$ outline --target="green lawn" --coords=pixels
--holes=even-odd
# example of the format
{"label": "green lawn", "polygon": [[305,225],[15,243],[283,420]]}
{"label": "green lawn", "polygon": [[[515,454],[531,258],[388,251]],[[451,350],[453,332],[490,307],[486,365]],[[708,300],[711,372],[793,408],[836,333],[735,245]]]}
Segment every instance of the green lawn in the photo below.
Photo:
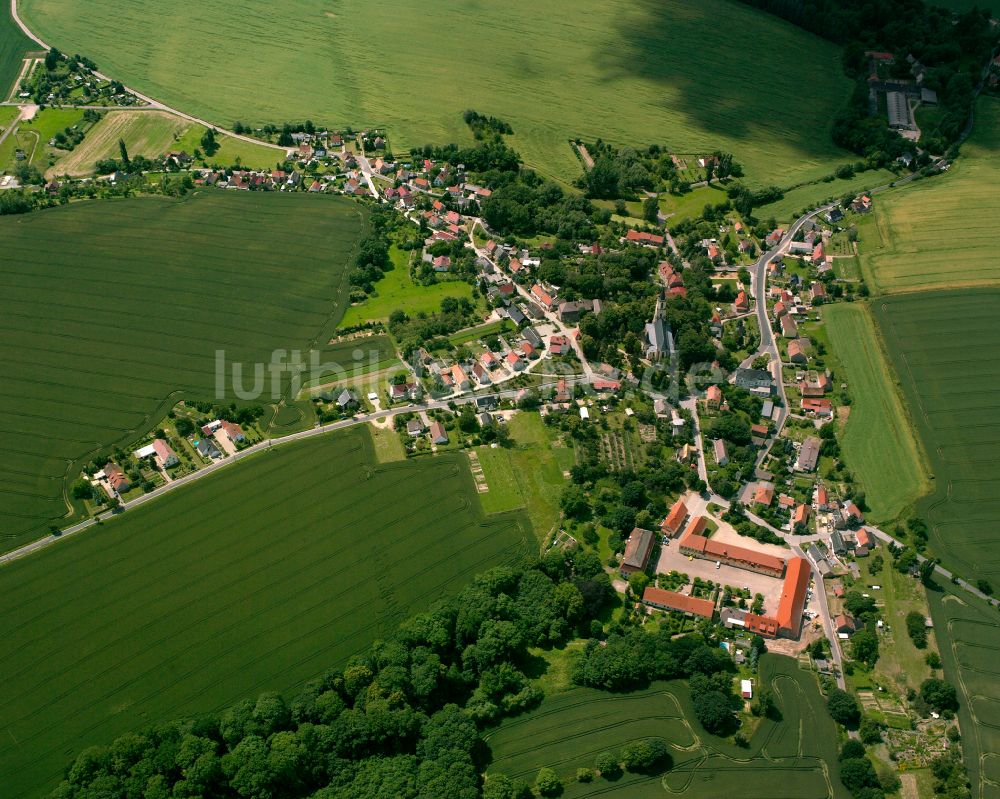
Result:
{"label": "green lawn", "polygon": [[834,385],[846,380],[853,403],[841,437],[844,459],[864,487],[871,517],[874,521],[887,521],[895,518],[931,489],[923,456],[884,354],[867,306],[855,303],[830,305],[822,311],[833,353],[842,365],[843,373],[834,376]]}
{"label": "green lawn", "polygon": [[[180,201],[161,197],[81,203],[0,220],[4,292],[0,300],[0,354],[5,366],[0,392],[0,524],[3,549],[10,549],[44,533],[68,513],[63,489],[89,459],[142,437],[180,398],[212,400],[217,392],[217,352],[224,352],[223,398],[236,399],[232,364],[245,365],[240,391],[254,393],[253,364],[270,364],[274,351],[299,349],[305,361],[312,346],[322,350],[322,361],[333,361],[325,346],[338,322],[346,271],[364,223],[362,207],[345,199],[307,195],[210,191]],[[273,403],[270,378],[257,402]],[[288,380],[278,380],[277,394],[287,390]]]}
{"label": "green lawn", "polygon": [[790,222],[804,211],[823,204],[828,201],[836,200],[847,194],[855,195],[865,190],[888,184],[897,179],[896,175],[888,170],[882,169],[859,173],[848,179],[838,179],[828,182],[822,181],[801,186],[788,190],[781,200],[755,208],[754,215],[764,220],[773,217],[780,222]]}
{"label": "green lawn", "polygon": [[[64,109],[48,108],[38,112],[32,120],[23,121],[18,124],[17,135],[20,141],[19,146],[30,154],[30,162],[43,172],[64,152],[50,147],[47,142],[58,132],[83,122],[83,111],[74,109]],[[14,164],[10,160],[0,163],[0,167],[9,167]]]}
{"label": "green lawn", "polygon": [[0,133],[6,130],[9,126],[17,117],[19,113],[19,108],[12,106],[0,106]]}
{"label": "green lawn", "polygon": [[[883,298],[872,307],[891,362],[895,365],[902,386],[904,398],[920,438],[933,479],[933,491],[917,504],[917,510],[930,524],[930,543],[934,554],[969,580],[987,579],[1000,589],[1000,534],[996,522],[1000,515],[1000,417],[997,397],[1000,390],[1000,327],[996,323],[996,308],[1000,300],[1000,289],[987,289],[923,292]],[[906,468],[897,462],[894,468]]]}
{"label": "green lawn", "polygon": [[428,286],[420,285],[414,282],[409,271],[409,253],[394,246],[390,251],[394,268],[386,273],[375,285],[376,295],[347,309],[341,321],[341,327],[351,327],[367,321],[386,321],[393,310],[405,310],[411,317],[423,312],[430,313],[439,311],[441,300],[447,297],[460,298],[472,298],[472,286],[462,281],[445,281]]}
{"label": "green lawn", "polygon": [[[794,659],[767,654],[760,662],[761,683],[769,686],[784,716],[780,722],[764,720],[754,733],[747,749],[707,734],[695,719],[687,685],[680,682],[658,682],[644,690],[618,695],[580,687],[547,696],[539,708],[504,722],[486,738],[493,757],[488,773],[499,773],[530,783],[540,767],[552,767],[564,781],[566,799],[609,797],[616,799],[664,799],[671,795],[716,799],[738,796],[753,799],[802,799],[806,797],[843,797],[848,794],[839,781],[836,764],[837,735],[812,674],[799,669]],[[641,775],[629,773],[613,782],[599,776],[590,783],[574,782],[577,768],[593,768],[596,756],[604,751],[619,752],[624,743],[648,737],[666,738],[674,764],[664,773]]]}
{"label": "green lawn", "polygon": [[[829,121],[847,99],[852,86],[841,70],[838,47],[778,19],[730,0],[710,0],[694,5],[684,0],[556,0],[542,5],[526,0],[470,6],[464,0],[404,1],[387,8],[361,0],[289,0],[279,6],[265,0],[247,0],[237,8],[183,0],[165,5],[146,0],[92,0],[83,7],[75,0],[21,0],[20,13],[41,36],[60,48],[89,54],[104,71],[173,106],[219,124],[280,122],[310,118],[331,125],[388,125],[394,148],[400,151],[429,142],[472,141],[460,115],[469,105],[512,123],[512,143],[530,166],[569,181],[582,169],[567,140],[576,136],[638,147],[657,142],[685,154],[721,149],[734,152],[753,182],[787,184],[820,177],[849,157],[829,140]],[[803,102],[802,86],[809,86],[809,102]]]}
{"label": "green lawn", "polygon": [[1000,98],[981,97],[976,108],[976,124],[959,157],[947,173],[875,197],[875,224],[861,238],[862,265],[869,285],[886,293],[970,287],[1000,284],[1000,262],[995,255],[1000,238],[1000,114]]}
{"label": "green lawn", "polygon": [[517,515],[485,520],[474,501],[475,487],[464,460],[454,455],[381,465],[375,461],[368,433],[361,428],[278,447],[4,568],[0,599],[0,630],[5,644],[0,660],[6,690],[1,700],[6,742],[0,749],[0,780],[5,798],[40,797],[53,787],[76,752],[146,725],[218,710],[268,690],[288,693],[393,631],[401,620],[460,590],[472,575],[525,554],[529,538]]}
{"label": "green lawn", "polygon": [[448,341],[455,346],[469,343],[488,336],[494,335],[503,334],[512,330],[513,326],[509,320],[503,319],[495,322],[491,322],[464,330],[462,330],[448,337]]}
{"label": "green lawn", "polygon": [[486,446],[476,449],[490,491],[478,495],[485,513],[493,513],[525,508],[539,538],[545,537],[559,519],[559,498],[566,481],[563,475],[564,469],[568,469],[566,456],[573,453],[568,447],[554,445],[550,433],[537,413],[521,412],[514,416],[508,424],[513,446],[493,448]]}
{"label": "green lawn", "polygon": [[[203,156],[201,163],[208,165],[232,166],[238,163],[246,168],[272,168],[279,162],[284,162],[285,153],[278,149],[237,139],[230,136],[221,135],[216,138],[219,148],[211,157]],[[188,126],[185,133],[179,137],[173,147],[178,150],[183,150],[193,155],[195,149],[203,150],[201,140],[207,130],[204,126],[195,124]]]}
{"label": "green lawn", "polygon": [[863,585],[875,584],[880,585],[880,591],[870,591],[880,604],[882,617],[890,632],[884,632],[875,674],[887,677],[902,695],[908,687],[918,691],[922,682],[933,674],[927,665],[925,659],[927,652],[938,650],[938,644],[933,633],[929,635],[927,648],[922,650],[916,648],[907,632],[906,615],[914,610],[925,616],[929,615],[926,591],[918,579],[899,572],[892,565],[891,558],[884,557],[882,570],[873,575],[868,572],[872,559],[861,563]]}

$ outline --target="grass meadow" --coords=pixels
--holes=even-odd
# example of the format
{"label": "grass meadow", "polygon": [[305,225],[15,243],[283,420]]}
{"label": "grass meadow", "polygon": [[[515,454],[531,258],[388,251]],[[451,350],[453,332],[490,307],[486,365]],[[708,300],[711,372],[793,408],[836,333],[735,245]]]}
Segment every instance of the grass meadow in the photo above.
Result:
{"label": "grass meadow", "polygon": [[422,312],[430,313],[439,311],[441,300],[447,297],[472,298],[472,286],[463,281],[444,281],[428,286],[420,285],[414,282],[409,271],[409,253],[393,246],[390,253],[393,266],[375,285],[376,294],[362,302],[347,308],[341,321],[341,327],[351,327],[369,321],[387,322],[390,314],[395,310],[404,310],[412,317]]}
{"label": "grass meadow", "polygon": [[830,344],[844,371],[834,377],[836,385],[846,380],[852,400],[849,416],[842,432],[841,440],[845,461],[864,487],[872,521],[894,520],[931,488],[922,453],[881,346],[868,308],[862,303],[827,305],[822,311]]}
{"label": "grass meadow", "polygon": [[[0,268],[4,289],[0,301],[0,352],[5,374],[0,389],[0,546],[8,550],[37,537],[67,516],[66,486],[87,460],[145,434],[179,399],[213,399],[216,388],[216,350],[225,350],[227,363],[270,362],[272,350],[317,347],[329,361],[326,346],[339,319],[347,265],[365,223],[360,206],[340,198],[218,191],[179,200],[158,197],[69,205],[24,216],[0,218],[4,255]],[[244,387],[253,388],[248,367]],[[227,397],[234,396],[227,380]]]}
{"label": "grass meadow", "polygon": [[492,513],[521,509],[526,511],[539,538],[544,538],[560,518],[559,498],[566,481],[564,474],[574,463],[573,449],[564,445],[556,445],[538,413],[522,412],[512,417],[508,424],[512,446],[494,448],[487,446],[478,447],[476,452],[490,491],[479,495],[484,511]]}
{"label": "grass meadow", "polygon": [[266,0],[246,0],[236,14],[231,6],[182,0],[166,5],[145,0],[92,0],[82,7],[76,0],[22,0],[19,11],[33,29],[52,44],[91,55],[103,70],[170,105],[227,127],[236,119],[252,124],[308,118],[331,125],[386,125],[396,151],[431,142],[472,141],[460,115],[470,107],[504,118],[515,128],[512,142],[529,165],[559,179],[572,180],[582,168],[567,141],[574,137],[640,147],[655,142],[685,154],[721,149],[734,152],[753,182],[785,185],[819,178],[850,157],[833,145],[828,134],[831,119],[849,95],[850,83],[842,73],[837,47],[773,17],[729,0],[708,0],[694,5],[683,0],[556,0],[542,5],[528,0],[470,6],[465,0],[405,1],[387,7],[361,0],[293,0],[277,5]]}
{"label": "grass meadow", "polygon": [[1000,263],[995,254],[1000,238],[1000,114],[1000,98],[983,97],[978,101],[974,131],[962,147],[960,156],[946,174],[879,195],[875,200],[875,226],[861,240],[862,264],[868,283],[881,292],[889,293],[1000,285]]}
{"label": "grass meadow", "polygon": [[889,184],[898,178],[892,171],[882,169],[858,173],[847,179],[837,179],[806,184],[786,191],[782,199],[755,209],[755,216],[762,219],[774,218],[779,222],[789,222],[798,217],[802,211],[810,209],[829,201],[838,199],[848,194],[854,195],[866,190]]}
{"label": "grass meadow", "polygon": [[929,521],[932,552],[967,579],[987,578],[1000,589],[1000,532],[995,521],[1000,517],[1000,329],[996,323],[996,308],[1000,300],[1000,289],[924,292],[883,298],[872,307],[891,362],[895,365],[909,411],[923,444],[933,483],[933,491],[917,503],[917,511]]}
{"label": "grass meadow", "polygon": [[53,786],[77,751],[150,724],[216,710],[267,689],[288,693],[392,631],[403,618],[457,592],[473,574],[524,555],[529,537],[516,514],[485,519],[475,501],[475,487],[464,459],[456,455],[378,465],[367,430],[357,429],[280,446],[3,569],[0,573],[0,632],[5,642],[0,663],[6,689],[0,703],[6,733],[0,752],[0,782],[8,799],[41,795]]}
{"label": "grass meadow", "polygon": [[[795,660],[770,654],[761,660],[761,680],[771,688],[784,717],[780,722],[763,720],[745,749],[706,734],[695,719],[686,684],[679,682],[655,683],[646,690],[621,695],[578,687],[547,697],[538,709],[502,723],[487,739],[493,759],[489,770],[531,783],[540,767],[552,767],[565,783],[565,799],[582,799],[599,796],[626,799],[658,799],[673,795],[712,799],[731,799],[734,795],[750,799],[841,799],[846,793],[836,774],[837,735],[812,673],[800,670]],[[590,783],[574,782],[577,767],[593,767],[596,756],[604,751],[616,752],[629,741],[655,736],[668,740],[674,765],[663,774],[643,775],[628,774],[613,783],[599,777]]]}
{"label": "grass meadow", "polygon": [[1000,628],[996,610],[965,592],[956,592],[949,584],[927,592],[946,679],[958,690],[960,706],[958,713],[966,766],[968,771],[973,799],[1000,799]]}

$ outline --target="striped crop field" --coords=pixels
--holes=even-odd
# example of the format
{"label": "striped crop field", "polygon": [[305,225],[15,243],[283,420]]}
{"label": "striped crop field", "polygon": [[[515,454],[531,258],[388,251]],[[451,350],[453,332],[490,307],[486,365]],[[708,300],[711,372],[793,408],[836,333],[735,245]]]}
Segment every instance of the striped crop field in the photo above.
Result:
{"label": "striped crop field", "polygon": [[[619,695],[578,687],[546,698],[536,710],[506,721],[486,738],[493,758],[488,771],[530,783],[541,767],[553,768],[564,782],[566,799],[584,799],[601,796],[616,799],[662,799],[674,795],[711,799],[731,799],[734,795],[754,799],[840,799],[847,794],[836,773],[838,734],[827,712],[813,673],[801,671],[794,659],[769,654],[760,661],[760,681],[771,689],[783,716],[781,721],[763,720],[745,749],[705,733],[696,720],[686,684],[678,681],[654,683],[648,689]],[[628,742],[659,736],[668,742],[673,764],[663,774],[630,774],[612,782],[599,777],[587,784],[574,781],[577,768],[593,768],[596,755],[606,751],[616,753]]]}
{"label": "striped crop field", "polygon": [[[228,364],[269,363],[273,350],[323,348],[341,316],[347,265],[365,223],[361,207],[341,198],[211,191],[183,200],[151,198],[73,204],[28,215],[0,218],[0,274],[5,288],[0,297],[0,357],[3,363],[0,403],[0,548],[10,549],[37,537],[72,514],[65,488],[86,461],[145,434],[181,398],[213,400],[216,393],[216,353],[223,350]],[[234,397],[231,379],[222,384],[227,400]]]}
{"label": "striped crop field", "polygon": [[966,765],[972,787],[971,792],[973,799],[1000,799],[1000,630],[996,610],[965,592],[944,584],[938,590],[928,591],[928,599],[946,678],[957,689],[960,704],[958,713]]}
{"label": "striped crop field", "polygon": [[38,51],[37,45],[25,36],[21,30],[14,22],[9,12],[9,8],[5,5],[0,11],[0,100],[6,100],[14,84],[21,72],[23,64],[23,60],[29,51]]}
{"label": "striped crop field", "polygon": [[830,121],[848,98],[852,86],[842,71],[837,47],[769,15],[729,0],[552,0],[542,4],[529,0],[469,5],[465,0],[402,0],[387,7],[364,0],[246,0],[238,5],[179,0],[168,4],[142,0],[20,0],[20,14],[37,34],[57,47],[90,55],[104,71],[169,105],[220,125],[311,119],[332,126],[386,125],[396,151],[431,143],[472,141],[460,115],[469,107],[501,117],[513,125],[512,144],[532,168],[568,181],[582,169],[567,140],[574,137],[636,146],[658,143],[683,154],[725,149],[736,154],[752,182],[786,185],[819,178],[853,157],[831,144]]}
{"label": "striped crop field", "polygon": [[852,402],[841,440],[845,461],[862,484],[873,522],[892,521],[931,489],[926,463],[897,387],[893,380],[894,373],[886,359],[868,307],[861,303],[843,303],[824,307],[822,312],[833,350],[845,371],[837,377],[837,382],[847,379]]}
{"label": "striped crop field", "polygon": [[1000,234],[1000,112],[1000,98],[981,97],[976,107],[976,119],[972,134],[962,147],[960,156],[945,174],[878,195],[875,199],[875,223],[861,240],[862,266],[869,283],[886,293],[1000,285],[1000,261],[996,255]]}
{"label": "striped crop field", "polygon": [[932,551],[966,579],[987,579],[1000,589],[1000,531],[996,523],[1000,515],[1000,327],[996,323],[996,309],[1000,301],[1000,288],[970,290],[923,292],[882,298],[873,305],[875,318],[882,331],[889,357],[896,368],[908,407],[925,450],[933,479],[933,492],[917,503],[917,509],[929,522]]}
{"label": "striped crop field", "polygon": [[533,539],[517,514],[483,517],[467,462],[458,454],[378,465],[367,430],[357,427],[344,432],[281,445],[0,570],[0,672],[4,677],[0,779],[5,799],[40,796],[53,787],[78,751],[150,724],[217,710],[265,690],[290,692],[389,633],[404,618],[458,592],[472,575],[526,554]]}

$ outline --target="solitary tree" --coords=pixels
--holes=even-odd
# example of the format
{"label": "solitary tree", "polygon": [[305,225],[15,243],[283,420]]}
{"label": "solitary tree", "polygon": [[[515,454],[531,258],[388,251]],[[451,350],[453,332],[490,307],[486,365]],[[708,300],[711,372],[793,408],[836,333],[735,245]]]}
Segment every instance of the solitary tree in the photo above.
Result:
{"label": "solitary tree", "polygon": [[126,167],[130,165],[130,160],[126,144],[123,138],[119,138],[119,147],[121,159],[123,163]]}

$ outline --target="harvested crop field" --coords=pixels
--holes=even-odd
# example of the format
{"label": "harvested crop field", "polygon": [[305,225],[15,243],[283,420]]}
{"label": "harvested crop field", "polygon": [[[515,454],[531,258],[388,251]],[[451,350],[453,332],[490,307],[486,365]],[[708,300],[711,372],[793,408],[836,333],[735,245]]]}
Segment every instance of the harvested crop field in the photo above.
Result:
{"label": "harvested crop field", "polygon": [[976,108],[976,122],[971,136],[961,148],[961,154],[946,174],[879,195],[875,199],[876,224],[861,241],[862,265],[869,283],[886,293],[1000,285],[1000,263],[995,255],[1000,238],[1000,114],[1000,98],[981,97]]}
{"label": "harvested crop field", "polygon": [[829,305],[822,310],[832,348],[844,367],[845,374],[838,375],[838,382],[846,379],[853,402],[841,439],[845,461],[863,485],[872,520],[877,522],[895,519],[916,500],[930,490],[925,460],[893,378],[893,372],[883,353],[868,307],[860,303]]}
{"label": "harvested crop field", "polygon": [[1000,300],[1000,288],[957,291],[924,292],[880,299],[873,306],[876,321],[883,333],[890,361],[895,365],[909,410],[926,451],[935,490],[917,504],[917,511],[929,521],[931,546],[935,555],[969,580],[987,579],[1000,588],[1000,533],[995,522],[1000,516],[1000,340],[1000,328],[996,323],[996,308]]}
{"label": "harvested crop field", "polygon": [[152,158],[171,150],[176,136],[180,135],[190,124],[173,115],[157,111],[111,111],[89,131],[83,142],[50,169],[50,174],[78,176],[91,174],[97,161],[105,159],[116,159],[120,157],[119,140],[124,140],[131,156],[144,156]]}
{"label": "harvested crop field", "polygon": [[944,668],[945,678],[956,687],[960,704],[958,716],[962,734],[962,744],[974,799],[1000,799],[1000,680],[1000,628],[996,610],[968,594],[944,585],[928,592],[928,598]]}
{"label": "harvested crop field", "polygon": [[[75,177],[94,174],[96,161],[120,158],[119,140],[124,140],[130,157],[143,156],[155,160],[170,151],[186,151],[191,156],[200,145],[200,138],[206,128],[169,113],[152,110],[118,110],[108,112],[87,134],[83,142],[58,161],[47,171],[50,176],[70,175]],[[232,164],[238,155],[245,166],[268,166],[282,158],[282,152],[264,146],[243,142],[227,136],[219,136],[219,150],[207,161],[220,164]]]}
{"label": "harvested crop field", "polygon": [[[293,0],[277,5],[266,0],[248,0],[238,6],[183,0],[166,5],[145,0],[21,0],[20,12],[34,31],[56,46],[86,53],[105,71],[165,103],[227,127],[237,120],[253,124],[310,118],[327,125],[386,126],[396,152],[431,142],[472,141],[461,116],[469,106],[507,120],[514,128],[512,143],[530,166],[567,181],[583,168],[567,142],[574,137],[640,147],[656,142],[682,154],[728,149],[743,163],[751,182],[786,184],[819,178],[851,157],[831,144],[829,124],[852,88],[842,71],[837,47],[772,16],[728,0],[706,0],[695,5],[681,0],[557,0],[543,4],[526,0],[471,6],[463,0],[405,1],[386,7],[361,0]],[[801,102],[803,85],[810,86],[810,103]]]}
{"label": "harvested crop field", "polygon": [[[317,347],[328,341],[338,321],[349,258],[364,226],[363,210],[355,204],[335,197],[212,191],[182,200],[151,198],[81,203],[0,220],[4,257],[0,270],[5,289],[0,300],[0,354],[6,367],[0,393],[0,521],[3,549],[12,549],[47,532],[49,525],[62,522],[70,513],[65,488],[86,461],[145,434],[179,399],[212,400],[216,393],[217,351],[225,351],[224,397],[234,398],[231,364],[246,364],[244,388],[252,388],[250,364],[270,362],[273,350]],[[260,405],[272,401],[269,383]]]}
{"label": "harvested crop field", "polygon": [[52,787],[77,751],[148,724],[219,709],[264,690],[289,692],[390,632],[403,618],[457,592],[473,574],[523,555],[528,537],[517,515],[483,518],[465,460],[456,455],[378,465],[367,430],[361,428],[283,445],[0,570],[0,633],[6,643],[0,661],[6,691],[0,699],[5,744],[0,749],[0,779],[5,797],[39,796]]}
{"label": "harvested crop field", "polygon": [[[801,671],[795,660],[770,654],[761,660],[761,680],[771,688],[784,717],[780,722],[763,720],[746,749],[706,734],[695,719],[686,684],[678,682],[655,683],[646,690],[625,694],[613,694],[580,687],[546,698],[538,709],[502,723],[487,739],[494,760],[488,771],[531,782],[540,767],[552,767],[563,780],[567,799],[601,796],[646,799],[679,795],[709,799],[730,799],[734,795],[754,799],[820,799],[847,795],[836,774],[837,735],[812,673]],[[605,751],[617,752],[628,741],[657,736],[668,741],[674,765],[662,774],[628,774],[613,783],[599,777],[589,784],[574,781],[577,768],[593,768],[596,756]]]}

